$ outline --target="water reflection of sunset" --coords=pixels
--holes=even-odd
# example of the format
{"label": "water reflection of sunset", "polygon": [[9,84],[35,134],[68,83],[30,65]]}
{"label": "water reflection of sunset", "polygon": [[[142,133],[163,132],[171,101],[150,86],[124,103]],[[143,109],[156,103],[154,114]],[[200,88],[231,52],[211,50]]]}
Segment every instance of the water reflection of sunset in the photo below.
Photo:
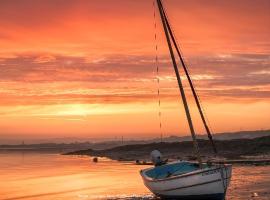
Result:
{"label": "water reflection of sunset", "polygon": [[[0,154],[0,179],[5,181],[0,181],[0,200],[14,200],[25,199],[29,200],[66,199],[70,200],[87,199],[128,199],[132,197],[144,198],[150,200],[152,196],[143,184],[139,174],[139,170],[150,166],[144,166],[118,162],[100,158],[98,163],[93,163],[89,157],[79,157],[65,156],[54,154],[24,153],[15,152],[17,153]],[[245,199],[255,193],[257,193],[261,199],[266,199],[269,194],[269,166],[235,166],[233,170],[232,182],[228,192],[228,199]]]}
{"label": "water reflection of sunset", "polygon": [[[0,164],[1,168],[0,179],[6,181],[0,184],[1,200],[14,199],[37,199],[44,200],[49,198],[58,199],[80,199],[84,197],[87,199],[106,199],[106,197],[115,196],[130,196],[134,194],[141,195],[149,194],[143,186],[140,178],[138,175],[138,170],[143,167],[129,164],[127,165],[104,159],[100,159],[99,163],[92,163],[88,157],[82,158],[66,156],[61,156],[54,154],[48,155],[26,153],[25,155],[19,153],[12,156],[8,155],[0,154],[0,158],[5,160],[6,167],[2,163]],[[119,189],[120,185],[124,190]]]}

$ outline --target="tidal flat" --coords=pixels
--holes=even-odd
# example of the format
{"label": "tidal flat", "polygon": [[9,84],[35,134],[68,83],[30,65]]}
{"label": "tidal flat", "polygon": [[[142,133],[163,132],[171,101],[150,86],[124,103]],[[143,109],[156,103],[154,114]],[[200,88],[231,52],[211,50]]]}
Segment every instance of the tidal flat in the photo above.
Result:
{"label": "tidal flat", "polygon": [[[115,161],[105,158],[100,158],[98,163],[92,162],[92,158],[88,156],[62,155],[53,153],[17,152],[2,152],[0,155],[0,200],[76,200],[109,199],[113,200],[120,199],[128,200],[147,199],[156,199],[147,189],[144,185],[139,174],[140,170],[150,166],[136,165],[132,163]],[[233,172],[231,184],[228,190],[227,196],[227,200],[270,200],[270,166],[248,166],[233,165]]]}

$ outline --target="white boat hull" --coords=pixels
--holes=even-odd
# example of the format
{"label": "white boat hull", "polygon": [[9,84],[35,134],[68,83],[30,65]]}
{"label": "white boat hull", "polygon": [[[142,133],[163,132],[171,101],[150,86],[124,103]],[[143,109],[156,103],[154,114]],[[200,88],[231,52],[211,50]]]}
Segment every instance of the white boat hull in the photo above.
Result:
{"label": "white boat hull", "polygon": [[141,174],[143,178],[145,186],[153,193],[158,196],[163,197],[169,198],[173,198],[198,199],[224,199],[226,192],[228,186],[230,182],[232,167],[231,165],[214,165],[214,166],[198,170],[183,174],[161,179],[152,179],[148,177],[145,173],[148,169],[142,170]]}

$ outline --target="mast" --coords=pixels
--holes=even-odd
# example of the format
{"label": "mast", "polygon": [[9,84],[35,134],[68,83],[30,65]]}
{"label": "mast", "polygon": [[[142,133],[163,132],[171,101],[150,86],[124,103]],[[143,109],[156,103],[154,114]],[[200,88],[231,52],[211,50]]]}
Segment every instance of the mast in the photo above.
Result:
{"label": "mast", "polygon": [[217,150],[210,131],[203,113],[201,105],[197,94],[191,78],[188,71],[187,67],[181,54],[177,43],[175,39],[174,35],[171,28],[163,6],[162,5],[162,10],[166,24],[167,27],[173,43],[179,57],[180,61],[182,65],[188,80],[190,86],[196,103],[198,109],[203,123],[207,133],[209,139],[213,148],[214,153],[217,154]]}
{"label": "mast", "polygon": [[[185,111],[189,126],[193,141],[193,144],[196,156],[200,166],[202,169],[202,162],[199,150],[199,148],[196,137],[192,121],[188,106],[187,101],[183,87],[181,79],[177,65],[175,58],[173,49],[171,43],[170,37],[168,29],[169,24],[166,23],[166,18],[162,4],[161,0],[157,0],[157,2],[164,30],[168,46],[170,52],[171,58],[175,72],[177,79],[180,92],[185,110]],[[171,35],[171,37],[172,39],[173,35]]]}

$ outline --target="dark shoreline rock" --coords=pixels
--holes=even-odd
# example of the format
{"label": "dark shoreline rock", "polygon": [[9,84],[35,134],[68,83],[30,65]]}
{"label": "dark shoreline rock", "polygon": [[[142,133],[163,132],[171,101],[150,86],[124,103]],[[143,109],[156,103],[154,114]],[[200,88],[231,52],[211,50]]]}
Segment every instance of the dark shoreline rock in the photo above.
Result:
{"label": "dark shoreline rock", "polygon": [[[152,150],[156,149],[162,152],[163,156],[170,159],[177,159],[194,160],[193,152],[192,143],[191,141],[186,141],[182,142],[178,142],[168,143],[162,142],[158,143],[140,144],[128,145],[120,146],[103,150],[98,150],[90,149],[75,151],[64,154],[65,155],[85,155],[99,157],[107,157],[114,160],[124,161],[147,160],[149,159],[149,154]],[[218,156],[227,160],[243,160],[243,156],[247,156],[270,155],[270,136],[260,137],[262,138],[248,139],[240,139],[220,141],[215,141],[215,143],[219,152]],[[211,157],[213,157],[211,146],[209,141],[205,140],[198,140],[199,145],[203,160],[207,160]]]}

